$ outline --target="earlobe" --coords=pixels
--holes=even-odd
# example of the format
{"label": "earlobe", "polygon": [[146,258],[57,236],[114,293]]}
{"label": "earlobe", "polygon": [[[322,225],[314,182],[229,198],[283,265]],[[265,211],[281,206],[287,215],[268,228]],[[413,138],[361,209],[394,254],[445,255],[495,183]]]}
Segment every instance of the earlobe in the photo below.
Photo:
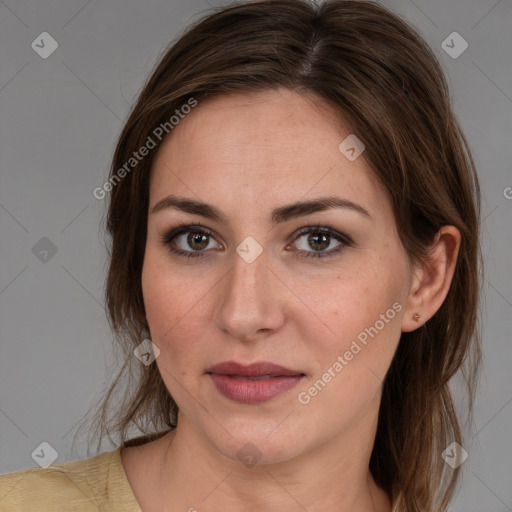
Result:
{"label": "earlobe", "polygon": [[437,234],[431,248],[428,261],[415,276],[409,294],[402,322],[402,332],[408,332],[413,331],[429,320],[439,309],[447,296],[455,270],[461,239],[459,230],[453,226],[443,226]]}

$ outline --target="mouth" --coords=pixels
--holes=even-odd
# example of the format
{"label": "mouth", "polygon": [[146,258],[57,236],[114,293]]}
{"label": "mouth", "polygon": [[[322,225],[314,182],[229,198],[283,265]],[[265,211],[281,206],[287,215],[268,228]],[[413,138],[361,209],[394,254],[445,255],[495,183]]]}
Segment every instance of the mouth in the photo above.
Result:
{"label": "mouth", "polygon": [[228,376],[235,379],[242,380],[264,380],[272,378],[279,377],[280,376],[263,375],[254,377],[235,375],[226,375]]}
{"label": "mouth", "polygon": [[236,378],[251,380],[260,380],[278,377],[291,377],[304,376],[303,372],[287,368],[286,367],[269,362],[261,362],[248,365],[243,365],[234,361],[227,361],[215,365],[206,371],[206,373],[211,374],[225,375]]}
{"label": "mouth", "polygon": [[242,365],[233,361],[229,361],[212,366],[207,372],[219,392],[225,397],[233,401],[246,404],[257,404],[274,398],[295,386],[306,375],[302,372],[268,362],[255,363],[247,366]]}

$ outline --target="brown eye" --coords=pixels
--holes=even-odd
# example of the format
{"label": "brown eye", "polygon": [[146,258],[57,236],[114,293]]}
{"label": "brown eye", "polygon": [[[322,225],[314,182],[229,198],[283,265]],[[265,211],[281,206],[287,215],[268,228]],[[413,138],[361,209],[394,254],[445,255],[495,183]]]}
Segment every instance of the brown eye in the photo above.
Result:
{"label": "brown eye", "polygon": [[309,245],[316,250],[321,251],[325,249],[329,246],[330,239],[330,235],[328,235],[321,233],[316,234],[310,234],[307,240]]}
{"label": "brown eye", "polygon": [[212,232],[207,228],[199,226],[182,225],[172,230],[161,238],[161,242],[168,247],[171,252],[180,256],[189,257],[204,257],[207,249],[213,239]]}
{"label": "brown eye", "polygon": [[[298,257],[313,258],[329,257],[341,252],[342,249],[353,245],[351,238],[327,226],[323,227],[318,225],[314,226],[308,226],[301,229],[294,238],[293,246],[297,246],[297,240],[304,238],[306,241],[301,243],[296,251]],[[194,257],[204,257],[209,252],[209,246],[214,240],[211,230],[203,226],[182,225],[170,231],[167,235],[161,237],[161,242],[168,247],[173,254],[189,258]],[[219,243],[218,248],[223,248]]]}
{"label": "brown eye", "polygon": [[188,245],[195,250],[201,250],[205,249],[208,245],[209,240],[208,239],[209,235],[194,232],[190,232],[186,240]]}
{"label": "brown eye", "polygon": [[[354,242],[347,236],[337,232],[329,227],[320,227],[319,225],[300,229],[293,245],[298,246],[298,253],[307,258],[313,257],[314,258],[328,257],[340,252],[345,247],[351,246]],[[297,244],[297,240],[302,238],[306,241],[301,244]],[[331,250],[326,251],[330,246]]]}

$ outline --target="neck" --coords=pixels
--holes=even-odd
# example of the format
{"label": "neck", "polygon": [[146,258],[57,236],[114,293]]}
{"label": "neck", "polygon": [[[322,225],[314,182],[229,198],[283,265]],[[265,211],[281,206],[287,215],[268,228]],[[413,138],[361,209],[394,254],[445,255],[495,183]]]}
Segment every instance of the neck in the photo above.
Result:
{"label": "neck", "polygon": [[205,511],[210,510],[221,510],[228,512],[243,510],[250,512],[263,510],[271,512],[284,510],[313,511],[335,510],[342,512],[390,512],[391,508],[388,495],[377,486],[369,470],[369,462],[377,421],[375,410],[369,408],[366,415],[349,431],[339,433],[290,460],[248,466],[223,454],[183,415],[179,416],[177,429],[162,438],[164,448],[160,451],[159,470],[155,490],[160,496],[161,510]]}

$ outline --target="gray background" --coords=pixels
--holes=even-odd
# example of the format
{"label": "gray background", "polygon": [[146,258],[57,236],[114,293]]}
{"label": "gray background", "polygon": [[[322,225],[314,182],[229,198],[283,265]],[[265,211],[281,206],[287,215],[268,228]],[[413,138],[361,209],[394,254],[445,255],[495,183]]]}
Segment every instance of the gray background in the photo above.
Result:
{"label": "gray background", "polygon": [[[0,473],[36,466],[31,454],[43,440],[59,452],[55,464],[96,454],[82,442],[71,446],[74,429],[94,400],[98,400],[117,367],[101,299],[107,259],[103,230],[106,202],[93,198],[92,190],[104,183],[115,144],[134,97],[166,44],[188,24],[206,10],[223,2],[192,0],[109,1],[85,0],[0,1],[0,223],[1,227],[0,318],[1,353],[0,364]],[[507,187],[512,187],[512,2],[508,0],[394,0],[381,3],[404,15],[430,43],[445,69],[453,97],[453,104],[473,150],[483,189],[483,247],[486,263],[483,314],[484,370],[476,408],[476,434],[465,446],[470,458],[463,464],[463,482],[452,512],[499,512],[512,510],[512,413],[511,344],[512,284],[510,265],[512,199],[507,199]],[[444,51],[441,43],[455,30],[468,42],[469,48],[455,60]],[[47,60],[40,57],[30,45],[45,30],[58,42],[58,48]],[[58,248],[44,263],[31,250],[45,236]]]}

